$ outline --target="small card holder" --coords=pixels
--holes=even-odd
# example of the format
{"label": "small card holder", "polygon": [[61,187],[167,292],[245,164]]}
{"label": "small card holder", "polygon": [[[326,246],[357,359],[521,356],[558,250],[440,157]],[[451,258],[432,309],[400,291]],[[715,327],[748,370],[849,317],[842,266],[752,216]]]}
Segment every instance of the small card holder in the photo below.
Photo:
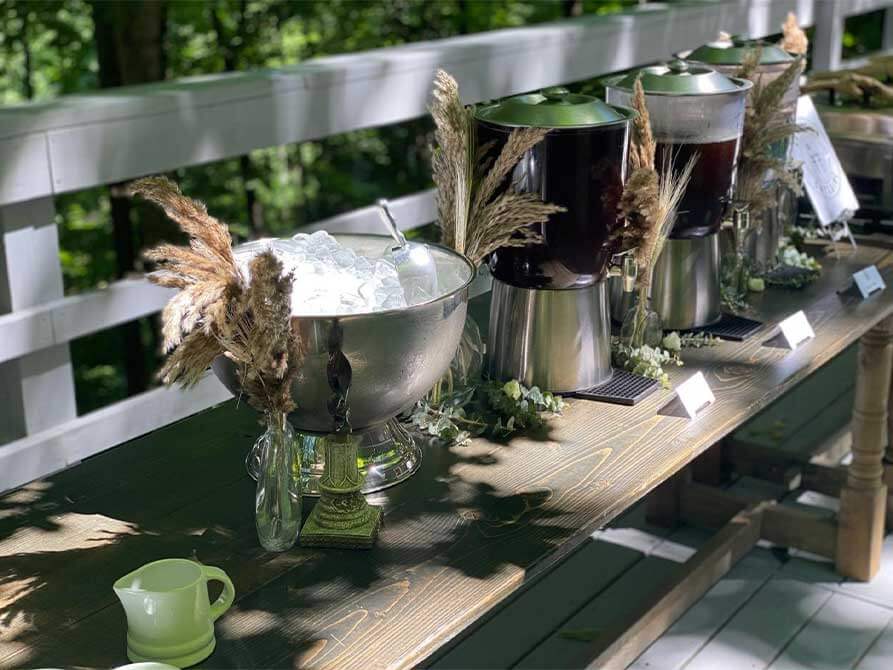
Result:
{"label": "small card holder", "polygon": [[884,281],[875,265],[870,265],[853,274],[853,282],[860,294],[863,300],[878,292],[885,290],[886,286]]}
{"label": "small card holder", "polygon": [[706,380],[702,372],[698,372],[677,387],[676,392],[677,396],[689,418],[692,419],[696,418],[698,413],[707,407],[715,401],[715,397]]}

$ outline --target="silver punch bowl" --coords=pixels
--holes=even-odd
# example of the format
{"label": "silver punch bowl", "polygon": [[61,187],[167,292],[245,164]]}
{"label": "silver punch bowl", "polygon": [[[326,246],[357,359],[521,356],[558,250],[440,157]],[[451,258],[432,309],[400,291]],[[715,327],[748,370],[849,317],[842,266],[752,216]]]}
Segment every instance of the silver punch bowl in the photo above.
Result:
{"label": "silver punch bowl", "polygon": [[[301,436],[303,453],[302,471],[305,495],[318,495],[318,480],[324,465],[321,437],[336,430],[336,419],[330,409],[337,398],[331,385],[332,360],[345,361],[349,367],[349,387],[345,395],[350,426],[359,439],[360,469],[367,474],[362,492],[370,493],[398,483],[412,475],[419,466],[421,451],[411,435],[395,418],[422,398],[447,370],[459,344],[465,321],[469,286],[474,276],[474,268],[465,257],[444,247],[428,245],[438,271],[439,296],[429,300],[399,309],[337,316],[292,317],[292,326],[299,334],[305,355],[291,390],[298,408],[288,417]],[[377,258],[392,244],[390,236],[345,234],[332,237],[358,255]],[[219,356],[211,366],[218,379],[237,397],[240,392],[235,367],[229,359]],[[257,242],[240,246],[235,250],[237,256],[258,254]]]}

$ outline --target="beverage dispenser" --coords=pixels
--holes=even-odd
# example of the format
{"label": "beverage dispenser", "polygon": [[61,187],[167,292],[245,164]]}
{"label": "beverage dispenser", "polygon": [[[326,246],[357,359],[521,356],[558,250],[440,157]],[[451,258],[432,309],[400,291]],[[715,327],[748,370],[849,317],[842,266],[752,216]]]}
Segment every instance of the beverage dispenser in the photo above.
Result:
{"label": "beverage dispenser", "polygon": [[746,94],[753,84],[748,81],[728,77],[708,67],[676,60],[667,65],[653,66],[607,81],[607,100],[612,104],[631,105],[636,78],[641,80],[657,148],[655,160],[656,168],[661,171],[667,158],[675,171],[681,171],[693,155],[696,159],[688,186],[677,208],[676,218],[663,251],[657,262],[652,283],[652,304],[660,315],[665,329],[684,330],[712,324],[720,320],[720,249],[718,233],[732,193],[738,152],[743,126]]}
{"label": "beverage dispenser", "polygon": [[570,93],[566,88],[552,87],[538,93],[516,96],[478,109],[475,116],[478,146],[493,141],[498,152],[514,129],[524,127],[548,128],[548,135],[522,158],[505,187],[538,194],[542,200],[567,208],[535,231],[542,235],[542,244],[499,248],[489,260],[493,281],[488,348],[490,376],[503,379],[516,378],[524,383],[560,393],[593,387],[610,380],[610,326],[606,284],[609,261],[617,248],[617,231],[621,224],[618,209],[626,174],[630,122],[636,115],[631,110],[608,105],[594,97]]}
{"label": "beverage dispenser", "polygon": [[[802,56],[788,53],[775,44],[738,35],[734,36],[705,44],[691,51],[677,54],[689,61],[703,64],[727,75],[734,76],[740,69],[749,53],[756,49],[760,49],[760,56],[753,79],[763,88],[779,77],[796,61],[804,61]],[[771,265],[774,261],[785,224],[794,223],[797,215],[797,197],[791,190],[776,183],[769,174],[766,189],[776,189],[777,206],[763,213],[751,213],[764,217],[762,224],[757,227],[745,242],[748,255],[757,266]],[[794,78],[785,92],[780,105],[777,122],[795,124],[797,103],[800,93],[800,76]],[[789,137],[778,142],[775,150],[779,158],[788,159],[793,139]]]}

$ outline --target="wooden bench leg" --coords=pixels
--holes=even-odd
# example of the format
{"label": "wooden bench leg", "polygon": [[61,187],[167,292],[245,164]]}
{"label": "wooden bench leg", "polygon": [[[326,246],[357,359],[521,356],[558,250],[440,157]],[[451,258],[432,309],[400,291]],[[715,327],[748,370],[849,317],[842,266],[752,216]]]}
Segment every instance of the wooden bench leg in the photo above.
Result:
{"label": "wooden bench leg", "polygon": [[884,531],[888,489],[884,483],[883,459],[886,441],[886,426],[893,353],[893,317],[888,317],[862,337],[860,344],[852,425],[853,459],[849,467],[846,483],[841,492],[836,559],[837,571],[842,575],[867,582],[875,575],[879,567]]}
{"label": "wooden bench leg", "polygon": [[674,528],[681,522],[681,498],[683,490],[691,481],[691,470],[687,467],[665,481],[649,494],[646,505],[646,519],[649,524],[664,528]]}
{"label": "wooden bench leg", "polygon": [[725,456],[724,451],[726,447],[725,441],[721,441],[713,445],[692,462],[691,467],[693,481],[714,486],[720,486],[726,478],[725,476],[724,467]]}
{"label": "wooden bench leg", "polygon": [[[883,462],[884,472],[883,480],[888,492],[886,508],[886,515],[885,526],[888,531],[893,531],[893,445],[888,444],[885,453]],[[893,435],[891,431],[888,422],[888,427],[887,436]],[[888,404],[888,421],[891,414],[891,409]],[[890,438],[888,437],[888,443]]]}
{"label": "wooden bench leg", "polygon": [[891,375],[890,386],[887,409],[887,418],[886,447],[884,458],[884,483],[888,489],[888,493],[886,515],[886,526],[887,530],[893,530],[893,375]]}

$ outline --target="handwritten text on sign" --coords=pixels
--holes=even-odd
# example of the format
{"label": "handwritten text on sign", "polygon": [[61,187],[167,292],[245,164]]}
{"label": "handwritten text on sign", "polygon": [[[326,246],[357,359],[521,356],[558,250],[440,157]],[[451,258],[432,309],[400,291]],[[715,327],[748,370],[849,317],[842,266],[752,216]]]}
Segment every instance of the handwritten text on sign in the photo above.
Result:
{"label": "handwritten text on sign", "polygon": [[676,392],[686,412],[691,419],[695,418],[698,412],[713,402],[715,398],[703,374],[699,372],[677,386]]}
{"label": "handwritten text on sign", "polygon": [[814,332],[804,312],[801,310],[781,321],[779,325],[782,334],[790,349],[794,349],[805,341],[814,337]]}

